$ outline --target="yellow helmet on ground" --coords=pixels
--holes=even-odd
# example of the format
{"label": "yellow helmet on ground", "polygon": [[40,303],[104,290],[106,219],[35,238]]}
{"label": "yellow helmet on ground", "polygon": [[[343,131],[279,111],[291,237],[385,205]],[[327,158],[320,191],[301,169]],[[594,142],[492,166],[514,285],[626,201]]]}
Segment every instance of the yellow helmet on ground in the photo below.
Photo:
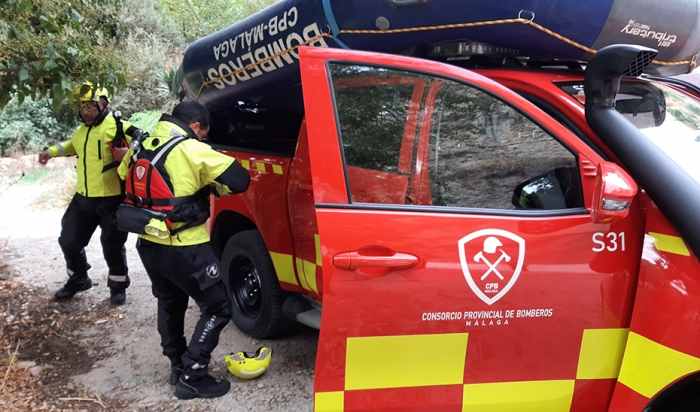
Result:
{"label": "yellow helmet on ground", "polygon": [[263,374],[269,366],[272,354],[272,349],[267,347],[261,347],[256,351],[255,355],[251,356],[244,352],[232,353],[224,357],[229,371],[238,377],[244,379],[251,379],[256,378]]}
{"label": "yellow helmet on ground", "polygon": [[80,86],[76,87],[73,92],[73,97],[75,102],[95,101],[99,101],[100,98],[103,98],[109,101],[109,96],[108,92],[105,88],[101,88],[95,89],[91,82],[85,82]]}

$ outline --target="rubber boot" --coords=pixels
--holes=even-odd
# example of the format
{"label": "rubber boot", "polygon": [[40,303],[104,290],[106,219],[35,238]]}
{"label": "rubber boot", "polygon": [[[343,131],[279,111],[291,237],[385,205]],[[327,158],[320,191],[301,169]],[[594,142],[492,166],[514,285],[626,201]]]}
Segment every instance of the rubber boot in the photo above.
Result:
{"label": "rubber boot", "polygon": [[88,290],[92,287],[92,283],[89,277],[82,278],[78,278],[74,276],[70,276],[69,279],[65,285],[55,293],[55,299],[59,300],[72,298],[77,292]]}
{"label": "rubber boot", "polygon": [[213,398],[225,395],[229,390],[231,385],[229,381],[216,379],[208,374],[200,378],[189,378],[184,372],[180,377],[175,389],[175,396],[181,399],[206,398]]}
{"label": "rubber boot", "polygon": [[173,365],[171,368],[171,373],[169,379],[169,381],[170,385],[175,386],[179,381],[183,371],[183,366],[181,365]]}
{"label": "rubber boot", "polygon": [[126,298],[126,294],[125,289],[119,288],[110,288],[110,303],[113,305],[121,305],[125,303]]}

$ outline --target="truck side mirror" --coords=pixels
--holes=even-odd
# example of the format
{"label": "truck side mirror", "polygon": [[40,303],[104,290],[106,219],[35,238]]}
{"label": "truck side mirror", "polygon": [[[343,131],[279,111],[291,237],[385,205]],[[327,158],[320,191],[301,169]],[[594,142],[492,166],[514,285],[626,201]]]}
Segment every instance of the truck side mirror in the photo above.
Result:
{"label": "truck side mirror", "polygon": [[545,174],[527,180],[519,184],[513,191],[512,203],[517,209],[536,210],[566,209],[566,206],[563,190],[553,171],[549,173]]}
{"label": "truck side mirror", "polygon": [[531,178],[521,183],[513,190],[512,203],[516,209],[535,210],[553,210],[571,208],[581,208],[584,204],[579,182],[578,171],[577,167],[558,167],[556,168]]}
{"label": "truck side mirror", "polygon": [[629,212],[629,208],[638,191],[638,186],[628,173],[615,163],[604,161],[598,165],[598,178],[593,207],[593,217],[595,223],[612,223],[626,217]]}

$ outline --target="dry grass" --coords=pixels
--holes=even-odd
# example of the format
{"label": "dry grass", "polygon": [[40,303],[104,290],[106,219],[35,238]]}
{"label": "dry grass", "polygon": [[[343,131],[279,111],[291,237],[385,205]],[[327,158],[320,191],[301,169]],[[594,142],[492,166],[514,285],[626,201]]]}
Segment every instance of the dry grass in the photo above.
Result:
{"label": "dry grass", "polygon": [[48,185],[47,189],[40,194],[30,205],[33,210],[42,210],[55,208],[58,209],[65,209],[69,203],[75,192],[77,177],[74,169],[70,168],[50,170],[52,169],[37,170],[35,173],[39,173],[43,177],[41,181],[33,180],[33,174],[25,175],[20,184],[41,184]]}
{"label": "dry grass", "polygon": [[107,303],[99,305],[90,312],[86,307],[78,307],[77,313],[71,309],[77,304],[65,305],[50,299],[50,293],[43,288],[30,288],[20,283],[6,280],[12,278],[11,253],[6,241],[0,239],[0,412],[17,412],[51,410],[56,411],[97,411],[114,412],[124,410],[124,403],[111,399],[102,399],[99,394],[70,386],[69,376],[87,372],[98,358],[99,350],[92,352],[89,345],[73,337],[73,331],[80,330],[92,323],[94,315],[115,321],[119,314],[109,308]]}
{"label": "dry grass", "polygon": [[[87,313],[76,315],[68,308],[47,298],[45,291],[30,289],[19,283],[5,281],[0,283],[0,315],[4,322],[0,326],[0,347],[3,353],[0,363],[0,410],[17,412],[46,410],[65,411],[99,411],[114,412],[123,410],[125,403],[112,399],[103,399],[99,394],[80,388],[71,387],[68,378],[73,375],[87,372],[98,358],[90,353],[87,345],[71,336],[73,331],[85,328],[93,320]],[[106,304],[96,309],[100,316],[116,321],[114,314]]]}
{"label": "dry grass", "polygon": [[45,166],[38,163],[36,154],[27,155],[15,152],[11,157],[0,158],[0,197],[16,185],[41,185],[47,187],[29,206],[34,209],[48,209],[53,208],[64,209],[74,194],[77,177],[75,171],[76,158],[56,158],[51,160]]}

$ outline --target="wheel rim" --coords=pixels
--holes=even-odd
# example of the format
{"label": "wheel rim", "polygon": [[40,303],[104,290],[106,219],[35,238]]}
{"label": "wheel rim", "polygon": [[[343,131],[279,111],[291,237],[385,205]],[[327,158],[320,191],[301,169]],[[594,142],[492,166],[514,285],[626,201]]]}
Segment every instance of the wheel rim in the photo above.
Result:
{"label": "wheel rim", "polygon": [[232,269],[230,275],[230,287],[234,302],[240,312],[247,318],[254,319],[260,314],[261,304],[261,289],[260,291],[261,281],[258,272],[253,262],[247,258],[240,258],[232,265]]}

